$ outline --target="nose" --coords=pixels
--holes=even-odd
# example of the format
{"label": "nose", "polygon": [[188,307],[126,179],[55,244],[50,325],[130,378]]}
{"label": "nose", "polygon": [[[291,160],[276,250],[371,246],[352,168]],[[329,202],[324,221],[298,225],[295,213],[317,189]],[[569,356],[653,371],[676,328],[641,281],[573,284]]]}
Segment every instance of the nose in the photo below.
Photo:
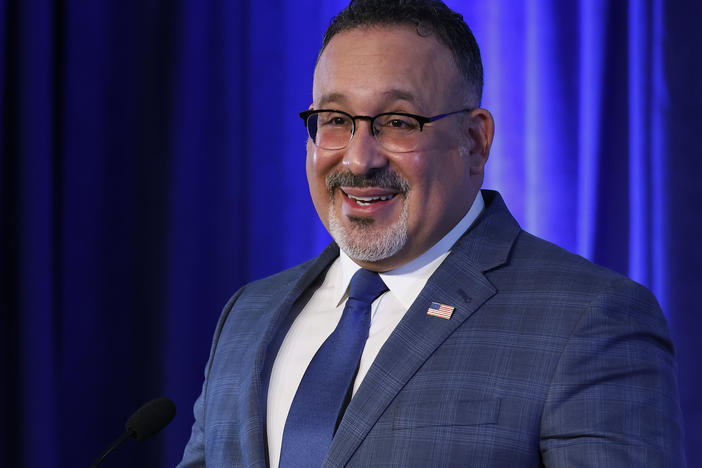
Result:
{"label": "nose", "polygon": [[388,161],[380,145],[369,129],[370,122],[363,120],[356,122],[356,127],[354,135],[348,146],[346,147],[342,163],[349,170],[354,174],[366,174],[375,170],[386,166]]}

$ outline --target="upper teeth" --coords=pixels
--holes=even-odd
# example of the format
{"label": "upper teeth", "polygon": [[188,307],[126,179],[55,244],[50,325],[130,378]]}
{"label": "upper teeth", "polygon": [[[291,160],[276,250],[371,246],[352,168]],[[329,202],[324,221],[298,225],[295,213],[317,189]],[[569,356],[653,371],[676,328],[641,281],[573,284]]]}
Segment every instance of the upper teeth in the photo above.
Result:
{"label": "upper teeth", "polygon": [[365,197],[355,196],[349,195],[349,199],[350,198],[357,202],[364,204],[366,204],[378,201],[384,201],[389,200],[394,197],[395,194],[384,195],[386,196]]}

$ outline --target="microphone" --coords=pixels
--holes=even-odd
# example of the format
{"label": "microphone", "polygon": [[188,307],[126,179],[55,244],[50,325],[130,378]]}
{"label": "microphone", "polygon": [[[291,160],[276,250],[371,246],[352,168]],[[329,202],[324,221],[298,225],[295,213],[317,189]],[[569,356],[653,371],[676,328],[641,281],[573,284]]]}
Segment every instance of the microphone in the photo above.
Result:
{"label": "microphone", "polygon": [[160,397],[145,404],[132,414],[127,420],[125,424],[125,432],[99,456],[91,466],[91,468],[96,468],[109,454],[130,437],[138,441],[143,440],[157,433],[170,423],[174,417],[176,412],[175,404],[169,399],[164,397]]}

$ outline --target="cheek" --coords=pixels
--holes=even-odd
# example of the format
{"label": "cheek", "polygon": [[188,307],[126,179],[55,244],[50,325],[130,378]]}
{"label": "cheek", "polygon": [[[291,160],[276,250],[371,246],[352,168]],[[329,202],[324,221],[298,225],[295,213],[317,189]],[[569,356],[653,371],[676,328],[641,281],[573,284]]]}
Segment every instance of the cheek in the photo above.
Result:
{"label": "cheek", "polygon": [[423,194],[428,193],[431,188],[435,183],[435,168],[432,162],[436,155],[424,153],[408,154],[405,153],[394,161],[393,168],[398,174],[409,182],[411,189],[410,194],[414,193],[416,198],[424,198]]}
{"label": "cheek", "polygon": [[313,181],[315,166],[315,160],[316,156],[315,156],[313,148],[308,139],[306,150],[306,173],[309,185],[311,185]]}
{"label": "cheek", "polygon": [[324,175],[320,163],[319,157],[314,146],[308,143],[307,147],[306,170],[308,182],[313,201],[317,204],[317,200],[316,197],[319,191],[319,186],[324,184]]}
{"label": "cheek", "polygon": [[429,154],[417,152],[418,153],[404,153],[390,157],[390,165],[394,171],[404,178],[414,187],[414,186],[422,183],[422,179],[426,177],[430,169],[429,158]]}
{"label": "cheek", "polygon": [[308,179],[311,184],[314,179],[320,178],[323,180],[334,168],[340,159],[338,153],[318,149],[308,139],[307,148],[307,161],[306,163]]}
{"label": "cheek", "polygon": [[455,151],[433,151],[429,153],[413,156],[397,167],[398,172],[410,182],[412,188],[411,193],[411,205],[415,211],[426,215],[447,209],[447,204],[456,197],[461,197],[467,183],[466,175],[467,167],[467,160],[462,159]]}
{"label": "cheek", "polygon": [[307,148],[306,170],[310,194],[316,210],[323,224],[327,225],[328,212],[330,200],[327,192],[325,178],[331,172],[334,167],[334,159],[331,155],[317,149],[312,143],[308,141]]}

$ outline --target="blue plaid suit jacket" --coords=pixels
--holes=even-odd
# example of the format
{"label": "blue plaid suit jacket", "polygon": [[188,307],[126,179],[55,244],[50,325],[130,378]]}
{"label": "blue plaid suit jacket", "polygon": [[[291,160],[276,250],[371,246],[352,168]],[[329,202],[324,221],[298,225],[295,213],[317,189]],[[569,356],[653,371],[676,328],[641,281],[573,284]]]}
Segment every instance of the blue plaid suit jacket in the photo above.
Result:
{"label": "blue plaid suit jacket", "polygon": [[[380,351],[342,419],[324,466],[432,467],[457,466],[484,467],[682,467],[684,461],[674,353],[665,320],[654,297],[644,287],[522,231],[496,192],[483,191],[487,206],[475,225],[459,240]],[[339,252],[333,243],[318,258],[242,288],[227,304],[216,329],[202,392],[194,406],[195,422],[180,467],[267,467],[265,418],[267,386],[273,360],[289,326]],[[433,301],[456,307],[450,320],[428,316],[427,309]]]}

